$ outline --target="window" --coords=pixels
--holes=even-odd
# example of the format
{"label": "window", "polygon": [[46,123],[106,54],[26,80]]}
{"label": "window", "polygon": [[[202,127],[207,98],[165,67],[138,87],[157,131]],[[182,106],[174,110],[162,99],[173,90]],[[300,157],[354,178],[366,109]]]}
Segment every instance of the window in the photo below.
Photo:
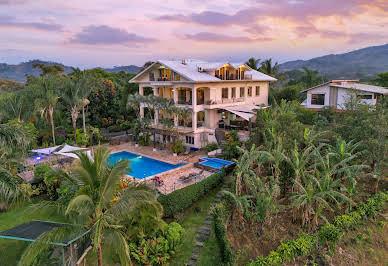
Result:
{"label": "window", "polygon": [[232,87],[232,98],[236,98],[236,88],[234,87]]}
{"label": "window", "polygon": [[360,99],[371,99],[374,97],[371,95],[357,95],[357,98]]}
{"label": "window", "polygon": [[250,98],[252,95],[252,87],[248,87],[248,92],[247,94]]}
{"label": "window", "polygon": [[155,81],[154,72],[149,72],[149,81]]}
{"label": "window", "polygon": [[176,81],[180,81],[180,75],[178,73],[174,73],[175,82]]}
{"label": "window", "polygon": [[316,105],[324,105],[325,103],[325,94],[312,94],[311,97],[311,104]]}
{"label": "window", "polygon": [[260,86],[256,86],[255,90],[256,88],[256,96],[259,96],[260,94]]}
{"label": "window", "polygon": [[186,136],[186,144],[192,144],[193,146],[194,142],[194,137],[190,136]]}
{"label": "window", "polygon": [[173,99],[174,99],[174,89],[170,89],[170,98]]}
{"label": "window", "polygon": [[240,87],[240,97],[245,97],[245,87]]}
{"label": "window", "polygon": [[228,98],[228,88],[222,88],[222,98]]}

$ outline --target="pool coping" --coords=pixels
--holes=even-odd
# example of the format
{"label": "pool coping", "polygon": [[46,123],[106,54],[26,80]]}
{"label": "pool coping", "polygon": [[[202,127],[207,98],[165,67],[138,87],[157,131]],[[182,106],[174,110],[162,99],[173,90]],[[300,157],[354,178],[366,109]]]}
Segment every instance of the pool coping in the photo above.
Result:
{"label": "pool coping", "polygon": [[174,162],[169,161],[164,159],[160,159],[156,157],[147,155],[142,153],[137,152],[129,151],[123,148],[115,151],[112,153],[110,154],[113,154],[125,151],[126,152],[132,153],[141,156],[148,157],[148,158],[164,162],[164,163],[173,164],[171,165],[183,164],[183,165],[169,170],[167,171],[161,172],[157,174],[146,177],[141,179],[127,174],[125,176],[126,178],[130,178],[135,181],[138,182],[145,182],[153,178],[158,175],[171,173],[172,172],[183,168],[181,167],[186,167],[190,165],[193,165],[193,163],[189,163],[184,161]]}

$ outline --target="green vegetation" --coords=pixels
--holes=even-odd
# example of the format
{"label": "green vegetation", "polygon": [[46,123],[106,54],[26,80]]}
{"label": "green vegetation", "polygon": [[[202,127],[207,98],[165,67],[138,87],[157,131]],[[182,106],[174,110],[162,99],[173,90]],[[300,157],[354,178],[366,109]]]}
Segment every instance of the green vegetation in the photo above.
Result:
{"label": "green vegetation", "polygon": [[163,195],[163,194],[158,197],[158,201],[160,202],[163,207],[165,217],[171,217],[175,214],[184,210],[192,205],[211,190],[217,186],[221,183],[224,177],[223,173],[217,173],[199,182],[175,191],[167,195]]}

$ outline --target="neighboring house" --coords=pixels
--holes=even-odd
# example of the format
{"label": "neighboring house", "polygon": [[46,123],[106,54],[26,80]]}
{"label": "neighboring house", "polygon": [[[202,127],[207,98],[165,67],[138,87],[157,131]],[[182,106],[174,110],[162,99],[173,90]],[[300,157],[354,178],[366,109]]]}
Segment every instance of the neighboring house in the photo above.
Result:
{"label": "neighboring house", "polygon": [[307,89],[301,92],[307,92],[307,96],[306,100],[301,104],[307,108],[318,110],[322,109],[324,107],[330,106],[335,108],[341,110],[345,109],[345,103],[349,101],[353,95],[360,99],[361,103],[363,103],[371,105],[375,105],[378,97],[380,97],[384,95],[388,95],[388,89],[383,87],[376,86],[365,84],[358,83],[359,80],[332,80],[332,81],[324,83],[314,87]]}
{"label": "neighboring house", "polygon": [[[254,115],[254,110],[268,105],[269,82],[277,80],[274,78],[252,69],[244,63],[237,64],[229,63],[212,63],[195,60],[181,60],[177,61],[159,60],[135,76],[130,82],[139,83],[139,92],[142,96],[146,87],[152,88],[155,96],[173,99],[177,107],[191,108],[192,115],[187,124],[176,117],[170,117],[161,110],[155,114],[153,127],[158,129],[157,140],[164,143],[170,141],[169,133],[158,122],[163,118],[171,119],[181,138],[185,140],[186,145],[193,148],[201,148],[209,142],[216,141],[216,128],[233,129],[246,129],[249,121]],[[140,112],[144,116],[144,106]]]}

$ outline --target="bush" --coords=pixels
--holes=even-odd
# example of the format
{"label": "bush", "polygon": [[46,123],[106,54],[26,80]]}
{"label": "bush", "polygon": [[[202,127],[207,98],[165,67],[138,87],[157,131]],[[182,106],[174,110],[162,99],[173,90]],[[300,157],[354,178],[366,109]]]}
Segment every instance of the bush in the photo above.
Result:
{"label": "bush", "polygon": [[223,154],[225,159],[229,160],[238,158],[240,155],[240,148],[239,150],[240,142],[235,141],[237,142],[228,142],[223,145]]}
{"label": "bush", "polygon": [[34,171],[34,177],[31,183],[39,183],[44,180],[46,176],[49,176],[51,172],[51,168],[49,165],[45,164],[40,164],[42,165],[37,166]]}
{"label": "bush", "polygon": [[107,128],[109,132],[119,132],[120,130],[120,126],[118,125],[112,125]]}
{"label": "bush", "polygon": [[175,191],[167,195],[163,195],[163,194],[158,197],[158,201],[162,204],[164,211],[164,217],[172,217],[176,213],[182,211],[190,206],[209,191],[221,183],[223,179],[223,174],[219,173],[216,173],[201,181],[197,183],[183,188]]}
{"label": "bush", "polygon": [[290,240],[286,241],[280,245],[277,249],[277,251],[280,255],[281,259],[285,262],[289,262],[293,259],[298,256],[305,256],[309,254],[315,249],[316,245],[316,239],[314,235],[302,234],[295,240]]}
{"label": "bush", "polygon": [[318,236],[320,241],[320,243],[326,243],[331,242],[335,243],[339,241],[343,235],[343,234],[340,229],[333,225],[333,224],[328,223],[323,226],[322,226],[318,232]]}
{"label": "bush", "polygon": [[120,126],[120,130],[128,130],[131,126],[131,122],[129,121],[125,121],[121,123]]}
{"label": "bush", "polygon": [[208,143],[205,148],[206,152],[210,152],[218,149],[218,144],[215,142],[210,142],[212,143]]}
{"label": "bush", "polygon": [[217,204],[212,211],[213,218],[214,222],[214,228],[215,236],[217,240],[221,253],[221,257],[222,261],[225,265],[232,265],[234,258],[232,247],[227,235],[227,230],[226,225],[227,221],[233,210],[233,202],[229,200],[224,199],[221,203]]}
{"label": "bush", "polygon": [[183,144],[183,140],[179,140],[175,141],[175,143],[170,143],[172,152],[177,154],[181,153],[185,150],[185,146]]}
{"label": "bush", "polygon": [[65,143],[66,139],[66,136],[59,134],[61,135],[55,135],[56,145],[60,145],[64,143]]}
{"label": "bush", "polygon": [[357,212],[351,212],[351,213],[343,215],[338,216],[334,218],[333,224],[338,228],[345,230],[352,228],[357,225],[360,221],[361,219],[361,215]]}
{"label": "bush", "polygon": [[304,124],[311,125],[315,124],[317,120],[318,116],[318,112],[313,110],[310,110],[304,107],[300,106],[298,107],[297,108],[297,114],[296,119],[300,122]]}
{"label": "bush", "polygon": [[237,142],[239,141],[239,137],[237,131],[233,130],[229,132],[225,135],[226,140],[229,142]]}
{"label": "bush", "polygon": [[88,135],[84,133],[77,133],[76,140],[77,144],[81,146],[85,146],[88,145],[89,141],[89,135]]}
{"label": "bush", "polygon": [[138,137],[138,141],[141,146],[148,146],[150,143],[150,136],[149,134],[145,134],[143,135],[142,135]]}
{"label": "bush", "polygon": [[183,242],[184,236],[184,232],[185,232],[181,225],[175,222],[173,222],[169,224],[166,230],[166,238],[168,242],[169,248],[170,253],[172,254],[180,247]]}

